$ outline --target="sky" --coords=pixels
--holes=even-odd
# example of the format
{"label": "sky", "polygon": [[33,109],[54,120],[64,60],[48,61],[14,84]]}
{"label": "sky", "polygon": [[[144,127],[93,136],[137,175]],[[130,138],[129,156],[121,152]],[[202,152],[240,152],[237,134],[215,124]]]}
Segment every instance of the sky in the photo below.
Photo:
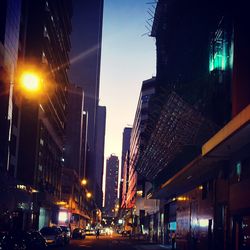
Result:
{"label": "sky", "polygon": [[150,16],[147,12],[148,8],[153,4],[147,4],[151,0],[105,0],[104,8],[103,27],[102,49],[101,68],[100,97],[100,105],[107,106],[106,134],[105,147],[105,159],[112,153],[117,155],[121,160],[122,142],[122,135],[124,127],[130,125],[132,126],[139,96],[142,81],[150,78],[155,75],[155,39],[146,35],[148,31],[145,25]]}
{"label": "sky", "polygon": [[106,127],[105,148],[105,165],[106,159],[111,154],[116,154],[121,162],[122,142],[122,137],[123,129],[127,126],[132,126],[139,96],[142,81],[150,78],[155,75],[156,67],[156,53],[155,40],[147,34],[148,30],[145,26],[150,26],[146,23],[150,17],[148,13],[149,8],[153,11],[152,4],[155,1],[137,0],[104,0],[103,32],[102,43],[101,69],[100,84],[100,104],[107,107]]}

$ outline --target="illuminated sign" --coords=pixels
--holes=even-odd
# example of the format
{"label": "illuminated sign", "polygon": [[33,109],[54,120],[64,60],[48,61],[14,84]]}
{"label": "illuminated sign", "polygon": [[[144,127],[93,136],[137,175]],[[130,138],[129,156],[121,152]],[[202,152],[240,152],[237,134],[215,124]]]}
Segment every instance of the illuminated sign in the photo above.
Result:
{"label": "illuminated sign", "polygon": [[66,222],[68,218],[68,215],[66,211],[60,211],[58,217],[59,222]]}

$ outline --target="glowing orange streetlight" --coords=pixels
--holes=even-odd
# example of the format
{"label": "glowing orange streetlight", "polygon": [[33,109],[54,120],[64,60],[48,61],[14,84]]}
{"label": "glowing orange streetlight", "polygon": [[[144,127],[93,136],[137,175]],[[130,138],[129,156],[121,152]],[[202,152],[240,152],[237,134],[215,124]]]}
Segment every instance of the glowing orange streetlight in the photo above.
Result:
{"label": "glowing orange streetlight", "polygon": [[86,198],[91,198],[92,196],[93,195],[89,192],[87,192],[86,196],[88,197]]}
{"label": "glowing orange streetlight", "polygon": [[25,71],[21,74],[20,78],[20,82],[22,90],[23,90],[27,93],[32,94],[38,93],[41,91],[42,87],[42,81],[41,77],[38,73],[31,71]]}
{"label": "glowing orange streetlight", "polygon": [[86,179],[82,179],[81,184],[81,185],[86,186],[87,184],[87,180]]}

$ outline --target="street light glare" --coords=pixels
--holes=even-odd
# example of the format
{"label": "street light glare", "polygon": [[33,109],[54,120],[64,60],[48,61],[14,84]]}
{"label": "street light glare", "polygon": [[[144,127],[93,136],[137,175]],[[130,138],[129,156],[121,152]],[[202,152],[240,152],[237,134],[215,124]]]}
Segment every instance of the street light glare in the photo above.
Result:
{"label": "street light glare", "polygon": [[89,191],[87,194],[87,198],[91,198],[92,196],[92,195]]}
{"label": "street light glare", "polygon": [[21,75],[21,84],[24,89],[29,92],[36,92],[40,90],[40,78],[38,74],[30,72],[26,72]]}
{"label": "street light glare", "polygon": [[81,183],[84,187],[87,183],[87,180],[85,179],[84,178],[81,182]]}

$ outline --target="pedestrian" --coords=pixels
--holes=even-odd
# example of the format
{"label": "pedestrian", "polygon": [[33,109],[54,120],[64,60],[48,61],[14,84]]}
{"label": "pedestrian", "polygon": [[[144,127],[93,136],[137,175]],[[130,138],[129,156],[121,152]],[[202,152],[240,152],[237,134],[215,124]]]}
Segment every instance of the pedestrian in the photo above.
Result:
{"label": "pedestrian", "polygon": [[96,231],[96,238],[99,239],[100,231],[98,228]]}
{"label": "pedestrian", "polygon": [[175,249],[176,236],[175,231],[172,231],[171,237],[172,249]]}

